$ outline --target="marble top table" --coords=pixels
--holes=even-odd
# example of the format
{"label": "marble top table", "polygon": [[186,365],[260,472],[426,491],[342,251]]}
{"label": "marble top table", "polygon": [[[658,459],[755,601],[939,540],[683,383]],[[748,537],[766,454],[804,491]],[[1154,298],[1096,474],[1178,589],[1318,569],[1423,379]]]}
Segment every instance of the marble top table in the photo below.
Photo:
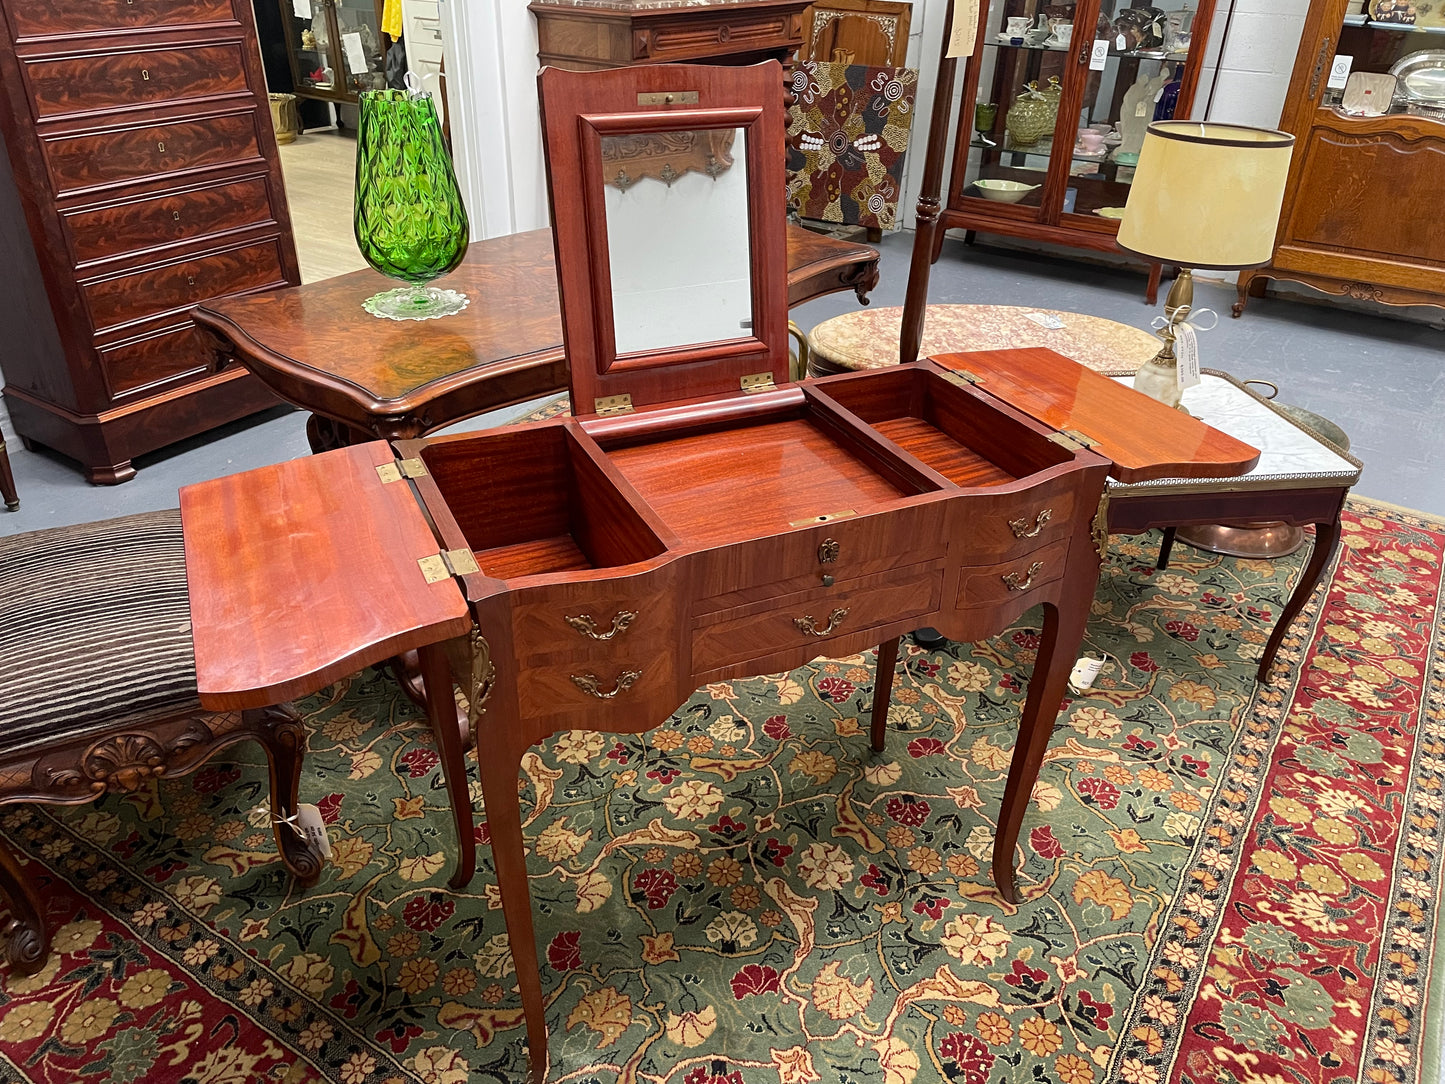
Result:
{"label": "marble top table", "polygon": [[[1338,543],[1343,502],[1362,470],[1360,461],[1307,430],[1226,374],[1205,370],[1200,385],[1184,390],[1183,405],[1197,418],[1261,450],[1260,460],[1251,472],[1237,477],[1207,480],[1163,479],[1129,485],[1110,482],[1107,492],[1110,533],[1137,533],[1157,526],[1167,529],[1157,567],[1167,567],[1176,526],[1269,520],[1316,527],[1314,546],[1309,560],[1267,644],[1258,671],[1259,681],[1267,680],[1274,657],[1288,629],[1319,584]],[[1115,378],[1131,384],[1132,375]]]}

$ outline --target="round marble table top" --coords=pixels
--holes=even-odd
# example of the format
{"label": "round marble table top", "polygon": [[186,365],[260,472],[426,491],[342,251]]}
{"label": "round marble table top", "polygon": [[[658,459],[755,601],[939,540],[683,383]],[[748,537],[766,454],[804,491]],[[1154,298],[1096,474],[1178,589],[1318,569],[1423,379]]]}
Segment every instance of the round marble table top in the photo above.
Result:
{"label": "round marble table top", "polygon": [[[1102,318],[1076,313],[1011,306],[941,304],[927,306],[920,358],[955,352],[1045,347],[1097,371],[1111,373],[1133,371],[1157,353],[1161,341],[1149,331]],[[821,374],[888,367],[898,362],[902,307],[888,307],[855,311],[820,323],[808,336],[814,371]],[[1025,314],[1056,317],[1064,327],[1051,331]]]}

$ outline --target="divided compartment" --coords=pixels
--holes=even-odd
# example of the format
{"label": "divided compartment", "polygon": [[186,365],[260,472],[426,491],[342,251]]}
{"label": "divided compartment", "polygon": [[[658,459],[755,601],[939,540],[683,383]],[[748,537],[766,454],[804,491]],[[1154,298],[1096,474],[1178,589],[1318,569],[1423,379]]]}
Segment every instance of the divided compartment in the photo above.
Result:
{"label": "divided compartment", "polygon": [[1035,430],[1008,416],[996,403],[955,384],[930,367],[910,366],[826,379],[815,385],[816,392],[860,418],[872,429],[962,488],[1003,486],[1071,460],[1071,453]]}
{"label": "divided compartment", "polygon": [[419,454],[484,574],[503,579],[620,567],[648,560],[666,553],[667,547],[637,508],[616,487],[577,434],[565,423],[434,438],[423,443]]}
{"label": "divided compartment", "polygon": [[765,396],[725,400],[704,411],[685,406],[649,411],[646,415],[587,422],[585,427],[619,472],[670,530],[689,545],[712,545],[760,537],[839,518],[864,514],[943,488],[932,478],[901,457],[874,433],[795,387]]}

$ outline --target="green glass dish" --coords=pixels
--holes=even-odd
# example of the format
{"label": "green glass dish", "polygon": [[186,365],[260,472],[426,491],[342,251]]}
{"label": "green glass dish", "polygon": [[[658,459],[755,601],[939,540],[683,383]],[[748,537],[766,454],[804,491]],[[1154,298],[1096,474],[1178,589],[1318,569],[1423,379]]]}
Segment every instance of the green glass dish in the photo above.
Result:
{"label": "green glass dish", "polygon": [[470,300],[463,293],[426,285],[460,265],[468,246],[469,223],[431,95],[394,90],[364,92],[359,95],[360,117],[356,163],[354,229],[359,251],[374,270],[411,285],[374,295],[363,304],[367,311],[379,317],[398,320],[439,318],[462,310]]}

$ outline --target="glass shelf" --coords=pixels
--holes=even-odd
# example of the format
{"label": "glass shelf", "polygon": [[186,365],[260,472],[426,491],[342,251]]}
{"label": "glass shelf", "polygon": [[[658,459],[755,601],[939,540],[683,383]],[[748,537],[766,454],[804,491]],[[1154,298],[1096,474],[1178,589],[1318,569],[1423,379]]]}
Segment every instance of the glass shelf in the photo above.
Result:
{"label": "glass shelf", "polygon": [[[1049,138],[1041,139],[1037,143],[1026,146],[1013,146],[1007,139],[986,143],[976,136],[970,145],[976,149],[1004,153],[1015,156],[1022,155],[1037,155],[1046,159],[1053,156],[1054,139]],[[1122,163],[1111,158],[1113,147],[1106,154],[1087,154],[1079,152],[1076,145],[1070,155],[1071,161],[1096,164],[1102,167],[1117,167],[1123,169],[1133,169],[1138,163]]]}
{"label": "glass shelf", "polygon": [[[1118,51],[1110,47],[1109,59],[1135,59],[1182,63],[1188,59],[1188,53],[1173,53],[1160,50],[1140,50]],[[1036,52],[1061,53],[1071,52],[1077,43],[1072,42],[1068,45],[1048,44],[1040,45],[1016,44],[1000,41],[990,41],[985,43],[986,47],[1022,50]]]}
{"label": "glass shelf", "polygon": [[1347,26],[1396,33],[1420,33],[1440,35],[1445,35],[1445,27],[1423,26],[1412,24],[1402,24],[1377,21],[1364,16],[1346,16],[1343,23]]}

